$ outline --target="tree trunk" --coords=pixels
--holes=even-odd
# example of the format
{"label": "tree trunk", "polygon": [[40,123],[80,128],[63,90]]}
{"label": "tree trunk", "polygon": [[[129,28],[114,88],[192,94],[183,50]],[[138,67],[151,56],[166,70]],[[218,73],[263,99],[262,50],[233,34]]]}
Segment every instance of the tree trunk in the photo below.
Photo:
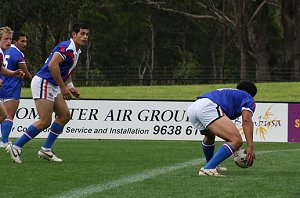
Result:
{"label": "tree trunk", "polygon": [[40,45],[41,43],[40,47],[41,51],[42,61],[45,61],[46,60],[48,56],[47,47],[47,36],[48,38],[47,29],[47,24],[43,22],[41,25],[41,40],[39,41],[41,41]]}
{"label": "tree trunk", "polygon": [[[222,41],[221,58],[221,68],[219,70],[220,81],[217,83],[224,83],[224,74],[226,55],[227,44],[227,40],[228,24],[224,23],[222,26],[223,30],[222,31]],[[229,1],[225,0],[223,2],[223,12],[226,17],[228,14],[228,2]]]}
{"label": "tree trunk", "polygon": [[255,69],[253,61],[251,58],[249,53],[251,53],[251,48],[249,42],[249,36],[247,23],[248,21],[248,14],[249,10],[247,9],[246,8],[250,2],[245,0],[237,0],[236,12],[237,14],[237,25],[238,43],[238,47],[240,51],[240,79],[243,80],[255,80]]}
{"label": "tree trunk", "polygon": [[[268,31],[268,5],[264,4],[258,15],[256,19],[256,23],[257,23],[255,32],[256,40],[257,52],[256,50],[257,56],[256,79],[258,81],[269,81],[272,79],[271,76],[270,67],[269,65],[270,51]],[[258,5],[263,1],[259,1]]]}
{"label": "tree trunk", "polygon": [[[86,55],[86,59],[85,70],[86,68],[85,75],[85,86],[88,86],[89,84],[89,76],[91,65],[91,60],[92,56],[91,51],[92,38],[90,35],[87,45]],[[98,80],[100,80],[99,78]]]}
{"label": "tree trunk", "polygon": [[294,73],[294,79],[298,81],[300,80],[300,3],[299,1],[295,1],[295,5],[296,4],[294,7],[295,11],[295,24],[294,22],[295,27],[294,30],[295,30],[294,34],[293,51],[294,63],[294,67],[295,69],[293,73]]}
{"label": "tree trunk", "polygon": [[244,17],[245,9],[245,1],[243,0],[238,0],[237,3],[236,9],[237,17],[237,26],[238,42],[238,46],[240,53],[240,79],[244,80],[247,79],[247,51],[245,43],[246,38],[247,38],[245,34],[246,32],[245,15]]}
{"label": "tree trunk", "polygon": [[[153,77],[154,63],[154,59],[155,61],[154,56],[155,42],[154,27],[152,22],[151,20],[150,27],[149,25],[151,32],[151,61],[149,70],[150,74],[149,72],[150,80],[150,85],[153,85]],[[151,16],[150,20],[152,18]]]}
{"label": "tree trunk", "polygon": [[210,40],[210,52],[212,64],[213,70],[213,78],[215,82],[216,83],[217,83],[218,77],[218,72],[216,56],[216,37],[215,33],[216,29],[215,31],[212,27],[211,29]]}
{"label": "tree trunk", "polygon": [[283,43],[283,60],[282,69],[281,73],[283,73],[282,79],[285,80],[294,80],[292,75],[292,71],[294,70],[293,55],[294,35],[295,30],[294,29],[294,23],[295,17],[294,19],[295,14],[294,9],[295,5],[295,1],[287,0],[282,0],[281,20],[283,29],[284,36]]}
{"label": "tree trunk", "polygon": [[149,66],[149,50],[147,49],[145,49],[142,57],[141,60],[138,71],[139,81],[139,85],[143,85],[143,82],[144,76],[146,72],[146,70]]}

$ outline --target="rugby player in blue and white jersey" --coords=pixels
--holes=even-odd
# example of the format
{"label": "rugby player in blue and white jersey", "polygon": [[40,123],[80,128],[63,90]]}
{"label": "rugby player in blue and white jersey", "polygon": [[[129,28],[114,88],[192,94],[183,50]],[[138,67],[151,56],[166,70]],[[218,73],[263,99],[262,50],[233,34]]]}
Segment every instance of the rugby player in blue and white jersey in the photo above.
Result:
{"label": "rugby player in blue and white jersey", "polygon": [[[64,126],[70,121],[70,113],[67,104],[65,100],[71,99],[72,95],[79,99],[80,94],[74,86],[72,82],[71,75],[72,72],[75,68],[79,59],[80,51],[80,47],[87,44],[88,39],[89,29],[87,25],[82,23],[73,25],[72,30],[72,36],[70,40],[61,42],[56,46],[41,69],[33,78],[31,84],[32,95],[39,115],[39,120],[30,125],[27,130],[17,141],[12,144],[8,144],[6,150],[10,153],[12,160],[18,163],[22,163],[20,156],[22,147],[29,141],[38,135],[43,130],[50,126],[50,132],[44,144],[38,152],[38,156],[43,159],[56,162],[62,162],[62,159],[58,158],[53,152],[52,147],[56,139],[62,133]],[[53,112],[55,112],[56,117],[53,123],[51,125]]]}
{"label": "rugby player in blue and white jersey", "polygon": [[[23,78],[25,74],[19,69],[12,71],[6,68],[5,67],[6,63],[6,59],[3,53],[3,51],[6,51],[11,45],[13,31],[12,33],[12,29],[6,26],[0,28],[0,75],[4,76],[8,76],[20,78]],[[0,105],[0,123],[2,123],[7,117],[7,113],[3,104],[1,102]],[[4,148],[5,146],[6,145],[0,144],[0,147]],[[2,85],[2,81],[1,79],[1,83]]]}
{"label": "rugby player in blue and white jersey", "polygon": [[[11,129],[13,125],[13,120],[17,109],[18,109],[21,92],[22,82],[23,79],[13,76],[2,76],[2,87],[0,90],[0,98],[5,108],[7,113],[7,117],[1,124],[1,133],[2,135],[0,144],[0,148],[5,148],[8,144],[8,140]],[[5,62],[4,67],[12,71],[17,71],[15,70],[21,69],[25,74],[25,79],[31,83],[32,77],[30,73],[29,73],[26,65],[25,58],[24,54],[21,52],[25,50],[27,44],[27,40],[25,34],[20,32],[14,32],[12,37],[13,43],[9,49],[4,52],[4,56]]]}
{"label": "rugby player in blue and white jersey", "polygon": [[[187,112],[190,121],[196,129],[200,130],[204,138],[202,142],[202,146],[207,162],[205,166],[200,169],[199,175],[204,176],[223,176],[218,172],[227,168],[221,167],[219,165],[241,147],[242,143],[242,138],[237,128],[231,120],[235,119],[242,116],[243,129],[247,143],[247,163],[250,167],[254,162],[255,156],[253,144],[253,125],[252,116],[256,107],[253,97],[256,95],[257,91],[255,84],[249,81],[242,81],[237,85],[237,89],[219,89],[203,94],[205,95],[198,96],[196,101],[190,105]],[[214,155],[215,135],[225,140],[227,142],[221,146]]]}

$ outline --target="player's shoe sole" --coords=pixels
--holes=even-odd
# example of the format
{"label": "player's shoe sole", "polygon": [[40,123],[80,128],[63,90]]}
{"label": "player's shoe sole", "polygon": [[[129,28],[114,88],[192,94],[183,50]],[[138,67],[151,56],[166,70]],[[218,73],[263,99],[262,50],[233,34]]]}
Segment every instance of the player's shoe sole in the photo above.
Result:
{"label": "player's shoe sole", "polygon": [[51,149],[47,150],[44,150],[42,149],[38,151],[38,157],[42,159],[45,159],[51,162],[62,162],[63,160],[57,157]]}
{"label": "player's shoe sole", "polygon": [[20,156],[21,154],[21,149],[18,149],[13,146],[15,145],[13,145],[10,143],[9,143],[6,148],[6,150],[10,155],[12,160],[17,163],[22,163]]}
{"label": "player's shoe sole", "polygon": [[220,177],[224,177],[224,175],[219,174],[217,170],[218,169],[205,169],[202,167],[199,171],[199,175],[202,176],[211,176]]}

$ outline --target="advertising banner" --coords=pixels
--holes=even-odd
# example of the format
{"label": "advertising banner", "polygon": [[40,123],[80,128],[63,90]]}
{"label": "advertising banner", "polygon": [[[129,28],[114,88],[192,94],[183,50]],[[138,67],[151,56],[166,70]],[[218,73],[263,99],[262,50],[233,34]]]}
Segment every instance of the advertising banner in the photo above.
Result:
{"label": "advertising banner", "polygon": [[300,142],[300,104],[289,104],[288,107],[289,116],[288,121],[288,141],[291,142]]}
{"label": "advertising banner", "polygon": [[[70,110],[71,120],[65,127],[63,133],[60,138],[98,139],[125,139],[148,140],[202,140],[203,136],[196,130],[192,126],[188,120],[186,111],[188,107],[192,102],[180,101],[158,101],[114,100],[72,100],[67,102]],[[255,114],[253,115],[254,127],[254,141],[261,142],[285,142],[289,139],[287,131],[288,127],[288,104],[280,103],[258,103]],[[21,99],[20,105],[15,117],[14,124],[10,137],[19,137],[26,131],[27,127],[38,119],[38,116],[32,99]],[[234,122],[243,135],[241,117],[233,121]],[[50,129],[46,129],[36,137],[46,138]]]}
{"label": "advertising banner", "polygon": [[[253,116],[254,128],[254,142],[287,142],[288,138],[288,104],[282,103],[256,103],[256,110]],[[234,121],[236,126],[239,128],[242,134],[242,126],[241,117]],[[244,135],[243,138],[245,140]]]}

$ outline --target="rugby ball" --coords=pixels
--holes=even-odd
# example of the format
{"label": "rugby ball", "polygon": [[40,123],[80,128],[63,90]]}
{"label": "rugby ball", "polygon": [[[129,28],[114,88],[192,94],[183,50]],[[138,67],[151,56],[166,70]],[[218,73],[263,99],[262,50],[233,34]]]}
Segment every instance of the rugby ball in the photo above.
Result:
{"label": "rugby ball", "polygon": [[247,164],[247,157],[246,159],[247,151],[245,149],[241,149],[237,151],[234,154],[234,161],[236,165],[242,168],[248,168],[249,166]]}

